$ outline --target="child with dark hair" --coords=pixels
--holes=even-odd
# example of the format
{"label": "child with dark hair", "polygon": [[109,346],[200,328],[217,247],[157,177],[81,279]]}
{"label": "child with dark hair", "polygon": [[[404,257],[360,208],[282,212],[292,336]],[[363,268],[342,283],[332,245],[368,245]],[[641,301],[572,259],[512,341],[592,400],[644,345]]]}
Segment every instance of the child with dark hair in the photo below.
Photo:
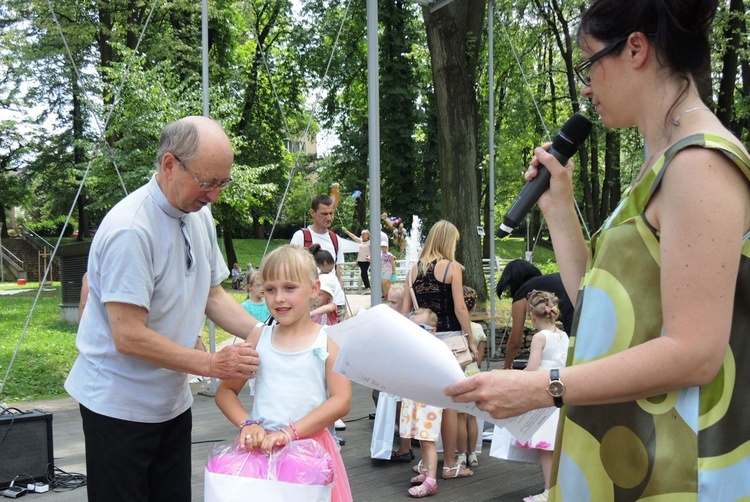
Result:
{"label": "child with dark hair", "polygon": [[312,244],[308,249],[315,259],[320,275],[329,275],[336,279],[335,284],[331,281],[327,282],[333,287],[333,300],[337,307],[337,319],[340,321],[344,320],[346,315],[346,297],[335,273],[335,262],[333,257],[330,252],[322,248],[320,244]]}

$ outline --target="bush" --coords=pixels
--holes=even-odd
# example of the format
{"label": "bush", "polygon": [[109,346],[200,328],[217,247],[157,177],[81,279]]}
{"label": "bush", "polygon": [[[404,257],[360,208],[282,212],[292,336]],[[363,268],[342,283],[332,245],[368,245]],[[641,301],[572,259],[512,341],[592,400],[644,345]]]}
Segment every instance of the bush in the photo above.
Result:
{"label": "bush", "polygon": [[[60,216],[51,220],[44,220],[32,223],[30,222],[26,224],[26,227],[31,230],[44,237],[58,237],[66,221],[66,216]],[[74,221],[70,221],[65,231],[64,237],[71,237],[77,225]]]}

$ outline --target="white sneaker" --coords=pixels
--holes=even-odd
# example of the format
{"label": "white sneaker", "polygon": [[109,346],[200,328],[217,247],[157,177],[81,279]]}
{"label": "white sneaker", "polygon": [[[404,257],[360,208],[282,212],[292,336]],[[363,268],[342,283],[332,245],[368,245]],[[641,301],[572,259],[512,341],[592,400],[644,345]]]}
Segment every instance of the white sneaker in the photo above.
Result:
{"label": "white sneaker", "polygon": [[335,430],[345,430],[346,428],[346,424],[344,423],[342,419],[337,419],[334,424]]}
{"label": "white sneaker", "polygon": [[525,502],[547,502],[548,500],[548,495],[544,492],[542,492],[542,493],[526,497],[522,500]]}

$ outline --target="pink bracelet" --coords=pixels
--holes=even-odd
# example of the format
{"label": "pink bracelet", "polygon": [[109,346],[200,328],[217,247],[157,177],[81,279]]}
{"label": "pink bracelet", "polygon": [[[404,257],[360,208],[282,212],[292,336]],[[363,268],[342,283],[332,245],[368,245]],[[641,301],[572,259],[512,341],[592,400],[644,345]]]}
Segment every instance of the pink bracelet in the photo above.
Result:
{"label": "pink bracelet", "polygon": [[293,432],[296,440],[299,440],[300,438],[299,434],[293,422],[290,422],[289,425]]}

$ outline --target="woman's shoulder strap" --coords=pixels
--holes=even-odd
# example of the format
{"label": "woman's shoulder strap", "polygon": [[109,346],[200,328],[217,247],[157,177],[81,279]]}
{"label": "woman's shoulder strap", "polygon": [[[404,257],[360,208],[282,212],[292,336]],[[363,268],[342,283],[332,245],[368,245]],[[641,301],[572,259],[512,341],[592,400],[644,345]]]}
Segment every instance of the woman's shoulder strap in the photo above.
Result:
{"label": "woman's shoulder strap", "polygon": [[442,282],[445,283],[446,283],[451,265],[453,262],[449,260],[446,266],[444,273]]}
{"label": "woman's shoulder strap", "polygon": [[663,155],[663,162],[651,185],[650,190],[649,197],[653,195],[659,186],[670,163],[679,152],[690,147],[696,147],[715,150],[723,154],[732,162],[739,167],[750,181],[750,157],[740,148],[736,144],[724,137],[712,134],[695,134],[682,139],[677,142],[668,149]]}

